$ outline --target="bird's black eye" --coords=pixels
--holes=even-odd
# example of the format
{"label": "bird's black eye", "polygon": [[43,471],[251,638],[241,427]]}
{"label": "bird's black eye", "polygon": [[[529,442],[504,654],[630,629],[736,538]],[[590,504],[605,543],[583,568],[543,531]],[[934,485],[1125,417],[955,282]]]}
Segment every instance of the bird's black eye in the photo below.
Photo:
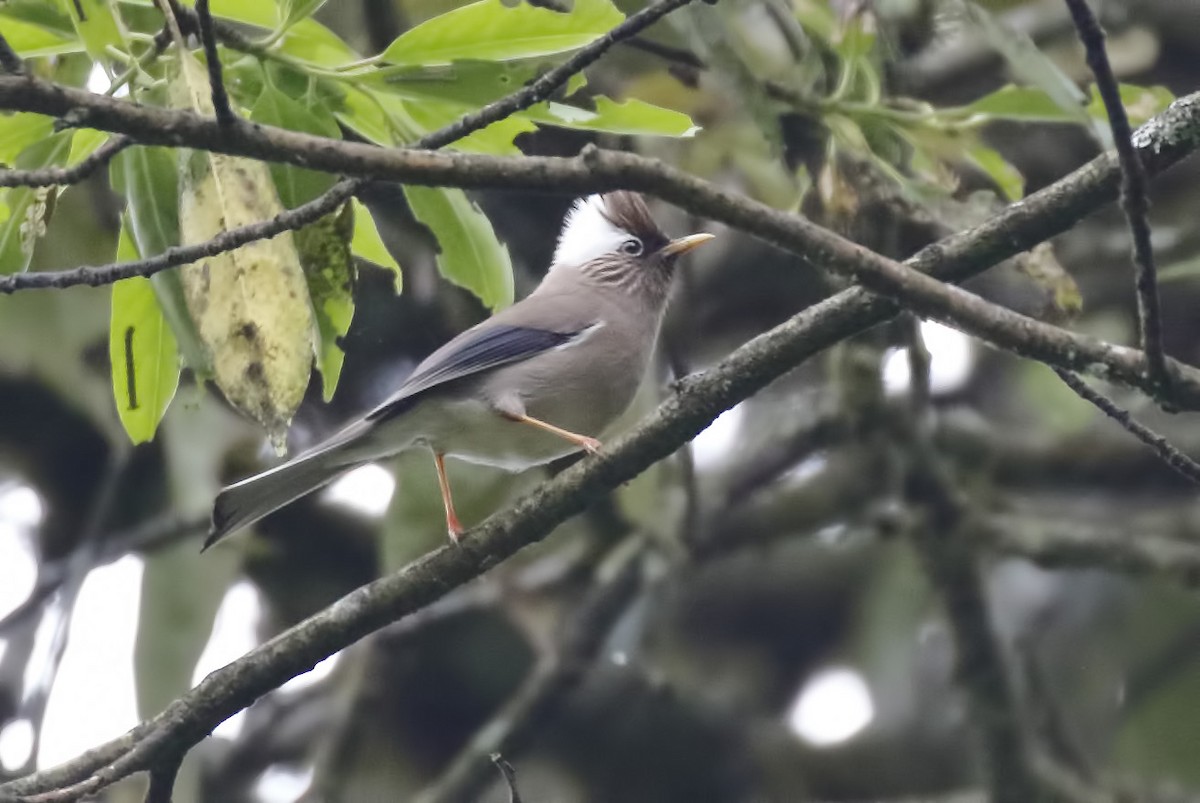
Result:
{"label": "bird's black eye", "polygon": [[635,238],[631,238],[623,242],[620,247],[620,251],[626,255],[635,256],[640,256],[643,252],[643,245],[641,241]]}

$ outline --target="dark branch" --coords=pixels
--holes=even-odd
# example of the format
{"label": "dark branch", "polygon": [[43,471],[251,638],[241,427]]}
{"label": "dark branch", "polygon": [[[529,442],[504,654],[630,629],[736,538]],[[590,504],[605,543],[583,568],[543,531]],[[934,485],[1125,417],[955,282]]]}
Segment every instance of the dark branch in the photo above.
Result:
{"label": "dark branch", "polygon": [[1178,473],[1195,483],[1200,483],[1200,464],[1178,450],[1163,437],[1134,419],[1129,412],[1123,409],[1105,396],[1087,385],[1081,378],[1067,371],[1055,368],[1055,373],[1078,395],[1092,404],[1153,450],[1164,462]]}
{"label": "dark branch", "polygon": [[553,654],[542,661],[503,708],[481,728],[434,785],[417,797],[417,803],[450,803],[481,798],[490,779],[490,756],[516,753],[559,707],[566,696],[577,687],[598,657],[607,635],[641,588],[640,551],[628,551],[622,565],[607,579],[594,588],[572,613]]}
{"label": "dark branch", "polygon": [[209,7],[209,0],[196,0],[195,11],[197,17],[199,33],[205,57],[215,115],[219,124],[228,128],[240,121],[232,109],[222,73],[222,67],[218,52],[213,22]]}
{"label": "dark branch", "polygon": [[913,537],[931,584],[939,593],[956,653],[956,676],[966,692],[975,723],[981,732],[990,799],[998,803],[1023,803],[1045,799],[1039,779],[1031,771],[1022,709],[1004,652],[993,630],[972,531],[977,526],[974,513],[952,481],[931,440],[923,435],[914,421],[904,445],[911,462],[905,490],[909,503],[925,514],[912,529]]}
{"label": "dark branch", "polygon": [[16,75],[22,75],[26,72],[24,62],[11,46],[9,42],[0,34],[0,67],[4,72]]}
{"label": "dark branch", "polygon": [[172,803],[173,792],[175,781],[181,762],[178,757],[166,757],[156,766],[150,770],[148,787],[143,803]]}
{"label": "dark branch", "polygon": [[1105,105],[1122,173],[1121,202],[1132,237],[1141,348],[1146,352],[1150,378],[1165,391],[1171,378],[1164,355],[1160,305],[1148,214],[1148,193],[1145,169],[1132,141],[1132,129],[1120,96],[1120,90],[1106,52],[1104,32],[1086,0],[1066,0],[1080,39],[1085,48],[1087,62],[1095,77],[1098,91]]}
{"label": "dark branch", "polygon": [[0,170],[0,187],[36,187],[72,185],[86,179],[98,169],[104,167],[119,153],[134,143],[132,139],[123,135],[116,135],[100,146],[94,152],[74,166],[63,168],[53,167],[31,170]]}

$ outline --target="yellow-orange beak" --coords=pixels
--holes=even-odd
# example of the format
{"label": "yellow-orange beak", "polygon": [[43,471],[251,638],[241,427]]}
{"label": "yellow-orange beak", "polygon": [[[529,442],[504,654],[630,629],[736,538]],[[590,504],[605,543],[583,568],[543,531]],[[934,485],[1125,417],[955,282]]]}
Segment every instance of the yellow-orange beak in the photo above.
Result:
{"label": "yellow-orange beak", "polygon": [[707,233],[698,233],[673,240],[661,249],[661,253],[665,256],[678,256],[686,253],[714,239],[714,235]]}

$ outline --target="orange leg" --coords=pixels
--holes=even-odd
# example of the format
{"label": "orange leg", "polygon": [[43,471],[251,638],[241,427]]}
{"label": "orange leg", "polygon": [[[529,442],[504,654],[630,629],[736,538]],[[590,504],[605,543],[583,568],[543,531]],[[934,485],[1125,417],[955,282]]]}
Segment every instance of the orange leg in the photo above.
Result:
{"label": "orange leg", "polygon": [[599,453],[601,446],[601,442],[594,438],[569,431],[526,415],[510,417],[515,421],[532,425],[551,433],[575,444],[591,454]]}
{"label": "orange leg", "polygon": [[457,516],[454,506],[450,487],[444,464],[444,454],[434,452],[434,457],[438,480],[444,506],[447,528],[450,539],[457,543],[464,529]]}

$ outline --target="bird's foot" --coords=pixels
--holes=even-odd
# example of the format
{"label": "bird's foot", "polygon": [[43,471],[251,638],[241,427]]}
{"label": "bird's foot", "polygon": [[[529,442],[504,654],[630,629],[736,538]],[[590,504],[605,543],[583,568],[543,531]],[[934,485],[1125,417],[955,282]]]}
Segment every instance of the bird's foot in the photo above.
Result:
{"label": "bird's foot", "polygon": [[589,454],[598,454],[601,450],[602,444],[600,440],[587,436],[580,436],[579,445]]}
{"label": "bird's foot", "polygon": [[460,538],[465,531],[465,529],[456,516],[452,512],[447,518],[446,524],[447,526],[447,533],[452,543],[456,545],[460,542]]}

